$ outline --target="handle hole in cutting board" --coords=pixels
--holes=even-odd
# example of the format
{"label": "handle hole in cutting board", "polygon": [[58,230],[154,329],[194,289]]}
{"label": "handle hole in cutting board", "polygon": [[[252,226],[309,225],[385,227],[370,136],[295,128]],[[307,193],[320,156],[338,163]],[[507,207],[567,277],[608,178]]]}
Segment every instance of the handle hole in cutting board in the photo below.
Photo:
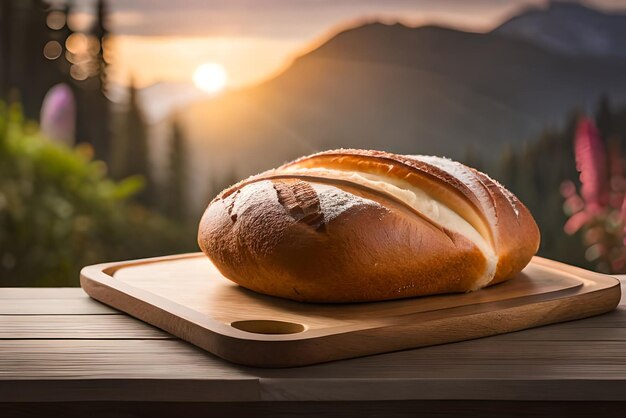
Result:
{"label": "handle hole in cutting board", "polygon": [[271,320],[244,320],[232,322],[230,325],[235,328],[243,331],[260,334],[292,334],[302,332],[305,330],[305,326],[298,323],[281,321]]}

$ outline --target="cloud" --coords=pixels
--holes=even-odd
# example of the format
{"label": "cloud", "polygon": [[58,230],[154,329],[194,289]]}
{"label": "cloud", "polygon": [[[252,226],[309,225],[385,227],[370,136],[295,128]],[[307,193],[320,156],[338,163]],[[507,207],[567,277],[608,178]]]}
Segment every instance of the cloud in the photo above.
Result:
{"label": "cloud", "polygon": [[406,20],[426,18],[430,16],[465,15],[470,20],[489,19],[493,15],[521,5],[543,0],[386,0],[210,0],[191,0],[173,2],[164,0],[135,0],[131,2],[116,0],[111,2],[113,30],[119,34],[133,35],[200,36],[208,35],[282,37],[302,38],[342,22],[380,15],[393,16]]}
{"label": "cloud", "polygon": [[[477,30],[487,30],[512,13],[529,5],[545,5],[548,0],[186,0],[182,1],[160,0],[108,0],[112,14],[111,27],[116,34],[155,36],[212,36],[217,35],[230,36],[283,37],[307,39],[343,22],[378,16],[394,17],[407,23],[433,20],[439,23],[449,21],[456,25],[466,23],[464,29]],[[625,8],[623,0],[588,0],[585,4],[606,9]],[[81,4],[93,3],[93,0],[82,0]]]}

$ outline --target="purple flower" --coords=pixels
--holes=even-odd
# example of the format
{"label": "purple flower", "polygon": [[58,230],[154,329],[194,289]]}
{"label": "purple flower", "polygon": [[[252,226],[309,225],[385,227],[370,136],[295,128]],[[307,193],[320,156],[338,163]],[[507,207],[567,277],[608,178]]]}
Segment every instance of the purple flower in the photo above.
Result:
{"label": "purple flower", "polygon": [[42,103],[40,119],[41,123],[41,130],[44,136],[54,141],[60,142],[70,146],[74,143],[76,116],[76,107],[73,93],[68,85],[62,83],[54,86],[48,91]]}

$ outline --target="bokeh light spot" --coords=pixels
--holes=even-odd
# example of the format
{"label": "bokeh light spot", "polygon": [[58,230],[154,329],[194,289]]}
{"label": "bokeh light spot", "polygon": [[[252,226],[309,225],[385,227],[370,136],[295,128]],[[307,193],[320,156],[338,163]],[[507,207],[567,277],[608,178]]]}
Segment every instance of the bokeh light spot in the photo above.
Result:
{"label": "bokeh light spot", "polygon": [[44,47],[43,52],[44,55],[47,59],[52,60],[56,59],[61,55],[62,51],[62,47],[60,43],[56,41],[48,41]]}
{"label": "bokeh light spot", "polygon": [[47,15],[46,19],[46,23],[49,28],[53,30],[58,30],[62,29],[65,25],[66,21],[66,17],[64,12],[59,11],[52,11]]}
{"label": "bokeh light spot", "polygon": [[73,33],[67,38],[66,42],[66,46],[67,50],[74,54],[79,54],[83,53],[87,50],[88,46],[88,37],[81,33]]}
{"label": "bokeh light spot", "polygon": [[82,65],[79,65],[75,64],[71,66],[70,70],[70,74],[73,79],[80,81],[85,80],[88,76],[88,72],[86,68]]}

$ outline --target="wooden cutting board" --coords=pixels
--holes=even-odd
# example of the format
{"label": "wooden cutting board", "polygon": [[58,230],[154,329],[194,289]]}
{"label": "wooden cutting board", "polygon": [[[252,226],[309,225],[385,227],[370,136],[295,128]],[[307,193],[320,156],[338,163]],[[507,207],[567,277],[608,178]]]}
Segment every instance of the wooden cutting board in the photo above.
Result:
{"label": "wooden cutting board", "polygon": [[332,304],[305,304],[258,294],[238,286],[223,277],[204,254],[195,253],[85,267],[81,273],[81,287],[93,298],[165,330],[229,361],[251,366],[268,367],[290,367],[477,338],[601,314],[616,308],[621,296],[619,281],[611,277],[537,257],[514,279],[476,292],[461,294],[450,294],[372,303]]}

